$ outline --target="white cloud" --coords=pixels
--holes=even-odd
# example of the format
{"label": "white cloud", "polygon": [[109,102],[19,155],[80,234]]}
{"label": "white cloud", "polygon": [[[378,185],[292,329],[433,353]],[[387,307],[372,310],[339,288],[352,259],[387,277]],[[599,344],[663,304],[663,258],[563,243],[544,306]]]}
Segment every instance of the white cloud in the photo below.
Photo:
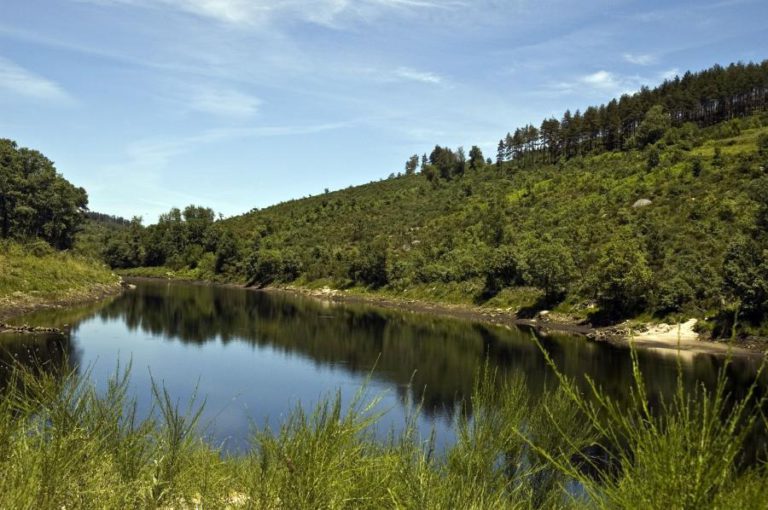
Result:
{"label": "white cloud", "polygon": [[611,96],[616,96],[627,93],[630,94],[636,91],[645,83],[655,84],[657,80],[646,80],[638,76],[629,76],[621,75],[605,70],[600,70],[593,73],[575,78],[571,81],[564,81],[550,85],[549,90],[544,89],[541,93],[548,95],[554,94],[592,93],[597,94],[602,97]]}
{"label": "white cloud", "polygon": [[401,67],[394,71],[395,76],[402,79],[407,80],[415,81],[428,84],[433,84],[438,85],[444,82],[443,78],[435,73],[420,71],[405,67]]}
{"label": "white cloud", "polygon": [[619,79],[613,73],[603,70],[601,70],[594,73],[584,76],[580,80],[582,83],[596,88],[607,89],[614,89],[619,86]]}
{"label": "white cloud", "polygon": [[656,56],[649,54],[637,54],[625,53],[623,56],[624,60],[630,63],[637,65],[645,66],[650,65],[656,62]]}
{"label": "white cloud", "polygon": [[673,80],[675,77],[680,75],[680,72],[678,68],[673,68],[662,72],[659,77],[663,80]]}
{"label": "white cloud", "polygon": [[261,104],[261,100],[253,96],[234,90],[211,90],[199,91],[192,99],[190,106],[193,110],[214,115],[225,117],[238,117],[242,118],[249,117],[255,114]]}
{"label": "white cloud", "polygon": [[33,99],[61,103],[68,103],[73,100],[62,87],[56,83],[19,66],[13,62],[0,56],[0,89],[13,94]]}

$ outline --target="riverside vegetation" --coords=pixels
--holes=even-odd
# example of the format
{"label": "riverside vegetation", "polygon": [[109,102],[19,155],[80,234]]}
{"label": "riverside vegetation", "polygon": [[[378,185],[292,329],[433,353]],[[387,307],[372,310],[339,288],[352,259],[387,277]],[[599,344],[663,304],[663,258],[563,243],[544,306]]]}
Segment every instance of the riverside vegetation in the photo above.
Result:
{"label": "riverside vegetation", "polygon": [[376,441],[373,432],[378,416],[362,391],[350,405],[343,407],[339,396],[330,396],[309,413],[298,407],[277,431],[255,428],[249,452],[230,458],[205,441],[198,406],[179,407],[162,387],[154,386],[155,408],[150,417],[140,420],[127,393],[128,370],[118,370],[103,393],[96,392],[85,376],[48,366],[40,370],[16,368],[0,402],[0,505],[5,508],[563,508],[767,508],[763,492],[768,479],[765,462],[750,460],[744,455],[752,431],[765,426],[764,401],[754,385],[742,399],[729,399],[724,375],[714,390],[683,391],[682,384],[671,398],[652,407],[648,402],[644,382],[636,365],[631,403],[618,405],[595,385],[584,395],[573,382],[558,374],[557,383],[540,397],[532,399],[522,376],[500,380],[489,370],[482,371],[469,405],[456,423],[457,442],[441,455],[428,438],[417,437],[413,425],[386,441]]}
{"label": "riverside vegetation", "polygon": [[0,139],[0,320],[5,316],[56,303],[71,303],[115,292],[119,289],[119,280],[94,251],[73,250],[75,237],[82,224],[87,204],[87,194],[84,189],[75,187],[59,174],[50,160],[37,151],[19,147],[10,140]]}
{"label": "riverside vegetation", "polygon": [[[468,153],[438,146],[428,155],[410,157],[403,173],[382,181],[284,203],[219,221],[212,210],[198,206],[172,210],[146,228],[138,217],[115,233],[102,236],[103,255],[111,266],[137,275],[164,276],[266,285],[281,284],[347,289],[421,299],[511,308],[522,315],[549,307],[598,324],[634,317],[647,320],[700,318],[700,327],[717,337],[768,335],[768,234],[768,113],[768,63],[738,64],[692,73],[601,106],[544,120],[539,128],[528,125],[501,139],[495,163],[474,146]],[[91,237],[102,224],[91,222]]]}
{"label": "riverside vegetation", "polygon": [[71,304],[115,293],[119,290],[119,278],[102,262],[74,254],[56,251],[44,242],[33,242],[25,244],[14,242],[0,242],[0,319],[37,308],[57,304]]}

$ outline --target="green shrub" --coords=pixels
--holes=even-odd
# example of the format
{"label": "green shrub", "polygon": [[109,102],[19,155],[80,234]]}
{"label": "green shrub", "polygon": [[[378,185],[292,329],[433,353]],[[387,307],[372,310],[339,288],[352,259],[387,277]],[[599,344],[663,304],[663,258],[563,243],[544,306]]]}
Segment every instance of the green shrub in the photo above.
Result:
{"label": "green shrub", "polygon": [[734,241],[730,244],[724,257],[723,270],[723,277],[724,291],[731,301],[738,303],[741,310],[752,322],[759,322],[768,311],[768,251],[752,239],[742,238]]}
{"label": "green shrub", "polygon": [[353,280],[367,286],[371,286],[375,288],[381,287],[387,284],[388,280],[387,267],[387,253],[385,245],[381,242],[368,244],[362,247],[357,255],[352,261],[349,267],[349,277]]}
{"label": "green shrub", "polygon": [[659,400],[650,396],[633,350],[634,381],[628,401],[615,401],[588,379],[586,393],[555,369],[555,379],[541,392],[533,392],[522,375],[503,378],[486,367],[478,375],[472,396],[462,407],[454,425],[455,443],[438,452],[433,439],[418,436],[418,410],[406,418],[402,431],[381,442],[374,433],[382,414],[377,411],[378,399],[368,397],[365,384],[351,401],[343,405],[340,393],[322,400],[310,412],[297,405],[276,431],[268,427],[254,430],[247,452],[229,456],[202,440],[200,419],[202,407],[193,401],[181,408],[164,388],[153,385],[154,412],[144,419],[137,415],[135,401],[128,396],[130,370],[118,370],[101,392],[74,370],[49,365],[36,372],[15,365],[0,404],[0,507],[5,508],[422,508],[427,509],[462,508],[485,509],[510,508],[764,508],[768,471],[764,462],[748,465],[745,455],[751,435],[760,427],[765,398],[757,395],[757,381],[743,397],[728,399],[725,366],[713,390],[698,386],[686,392],[680,378],[675,394]]}
{"label": "green shrub", "polygon": [[524,264],[523,275],[527,283],[540,289],[545,292],[545,299],[549,304],[562,297],[567,291],[573,280],[576,270],[572,255],[563,242],[548,236],[525,247],[523,256]]}
{"label": "green shrub", "polygon": [[29,253],[36,257],[43,257],[52,255],[54,253],[54,249],[46,242],[42,240],[38,240],[30,242],[26,245],[26,249],[30,252]]}
{"label": "green shrub", "polygon": [[757,138],[756,143],[759,155],[768,160],[768,133],[761,133]]}
{"label": "green shrub", "polygon": [[620,238],[602,247],[589,276],[590,288],[602,310],[616,317],[631,315],[641,309],[649,299],[652,285],[652,273],[648,265],[643,250],[637,241],[632,238]]}

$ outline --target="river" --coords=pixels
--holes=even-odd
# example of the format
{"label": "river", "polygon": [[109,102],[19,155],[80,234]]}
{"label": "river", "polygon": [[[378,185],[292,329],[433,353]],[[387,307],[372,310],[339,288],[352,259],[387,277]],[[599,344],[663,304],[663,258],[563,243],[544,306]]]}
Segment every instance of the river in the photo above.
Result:
{"label": "river", "polygon": [[[616,399],[626,399],[633,382],[630,349],[567,335],[538,336],[528,328],[509,328],[358,304],[338,304],[295,295],[218,286],[160,281],[136,281],[136,288],[103,302],[77,308],[44,311],[16,319],[16,323],[66,327],[70,333],[64,336],[3,334],[1,358],[36,364],[53,371],[78,370],[102,389],[119,366],[131,365],[130,391],[137,401],[140,414],[151,412],[153,383],[164,388],[184,408],[192,399],[205,405],[201,421],[206,438],[229,452],[244,451],[254,427],[277,427],[298,404],[308,410],[323,398],[340,393],[346,403],[364,386],[365,398],[381,398],[376,410],[386,412],[377,427],[380,437],[400,428],[418,407],[418,428],[425,439],[433,431],[440,446],[452,441],[452,426],[463,401],[470,395],[476,375],[487,364],[503,377],[513,372],[524,372],[532,392],[540,392],[557,382],[538,345],[546,349],[560,371],[584,384],[587,375]],[[674,391],[679,372],[687,388],[699,383],[712,386],[725,360],[710,354],[685,353],[678,359],[673,351],[638,351],[639,363],[653,401]],[[732,391],[739,395],[753,382],[760,360],[739,357],[726,367]]]}

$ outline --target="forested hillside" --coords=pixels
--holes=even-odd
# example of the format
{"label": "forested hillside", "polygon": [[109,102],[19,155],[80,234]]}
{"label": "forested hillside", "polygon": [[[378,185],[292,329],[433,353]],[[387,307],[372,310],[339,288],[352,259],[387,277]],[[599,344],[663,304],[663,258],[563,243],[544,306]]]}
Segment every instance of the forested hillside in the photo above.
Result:
{"label": "forested hillside", "polygon": [[526,126],[501,139],[495,163],[474,146],[468,153],[438,146],[429,155],[409,157],[404,176],[286,203],[216,222],[212,210],[194,206],[169,212],[155,225],[144,228],[136,221],[109,242],[104,256],[115,267],[157,266],[156,275],[170,270],[189,277],[266,284],[278,282],[365,288],[420,298],[465,301],[532,310],[555,307],[598,320],[613,320],[640,315],[709,317],[716,334],[728,334],[735,318],[743,331],[759,331],[768,311],[768,130],[768,63],[731,65],[684,76],[604,105],[542,121],[541,128]]}

